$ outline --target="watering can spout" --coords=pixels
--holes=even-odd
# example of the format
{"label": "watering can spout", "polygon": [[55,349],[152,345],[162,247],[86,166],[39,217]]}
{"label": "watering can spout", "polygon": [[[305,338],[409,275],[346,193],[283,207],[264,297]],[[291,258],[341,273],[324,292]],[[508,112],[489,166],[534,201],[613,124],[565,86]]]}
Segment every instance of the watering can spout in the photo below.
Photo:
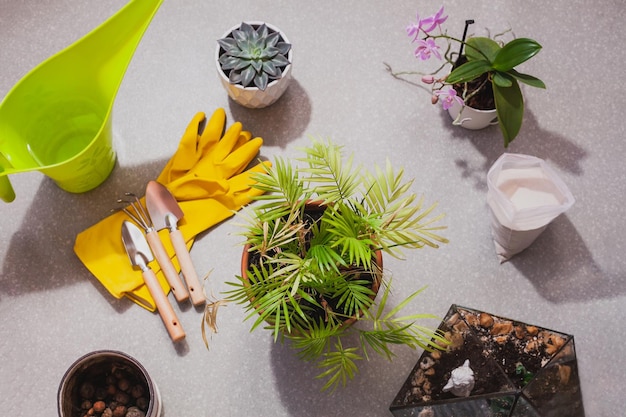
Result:
{"label": "watering can spout", "polygon": [[13,188],[7,176],[0,176],[0,197],[3,201],[7,202],[12,202],[15,198],[15,193]]}
{"label": "watering can spout", "polygon": [[78,193],[89,191],[104,182],[113,169],[116,159],[112,143],[111,114],[116,95],[130,61],[144,33],[163,0],[130,0],[123,8],[99,26],[73,44],[44,61],[23,77],[9,92],[0,105],[0,198],[8,203],[16,197],[7,175],[17,173],[37,170],[49,177],[61,188],[69,192]]}

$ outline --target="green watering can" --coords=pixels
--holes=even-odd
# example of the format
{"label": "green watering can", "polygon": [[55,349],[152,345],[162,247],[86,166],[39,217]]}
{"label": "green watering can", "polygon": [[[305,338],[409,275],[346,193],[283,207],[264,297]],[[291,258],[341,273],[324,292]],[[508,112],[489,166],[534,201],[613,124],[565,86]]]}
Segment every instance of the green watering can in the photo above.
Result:
{"label": "green watering can", "polygon": [[131,0],[128,4],[98,27],[70,46],[49,58],[33,69],[11,89],[0,105],[0,198],[6,202],[15,200],[15,193],[7,175],[17,173],[38,170],[52,179],[60,188],[73,193],[86,192],[100,185],[111,173],[116,159],[112,144],[111,113],[115,97],[129,63],[145,31],[163,0]]}

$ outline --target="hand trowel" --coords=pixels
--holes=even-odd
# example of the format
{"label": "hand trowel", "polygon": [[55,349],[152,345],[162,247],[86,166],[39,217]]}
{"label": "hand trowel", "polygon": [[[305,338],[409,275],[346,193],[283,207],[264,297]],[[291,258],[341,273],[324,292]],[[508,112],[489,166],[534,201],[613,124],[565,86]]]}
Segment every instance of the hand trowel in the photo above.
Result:
{"label": "hand trowel", "polygon": [[166,187],[155,181],[150,181],[147,186],[146,191],[146,205],[154,226],[158,231],[165,228],[169,229],[169,235],[177,257],[193,304],[198,305],[205,303],[206,299],[203,289],[186,246],[184,238],[177,226],[179,220],[183,218],[184,214],[175,198]]}
{"label": "hand trowel", "polygon": [[151,295],[155,302],[157,309],[172,340],[176,342],[185,338],[185,333],[168,299],[160,285],[154,272],[148,265],[154,258],[149,246],[141,230],[135,225],[128,221],[124,221],[122,227],[122,237],[123,243],[131,263],[133,267],[141,270],[144,281]]}

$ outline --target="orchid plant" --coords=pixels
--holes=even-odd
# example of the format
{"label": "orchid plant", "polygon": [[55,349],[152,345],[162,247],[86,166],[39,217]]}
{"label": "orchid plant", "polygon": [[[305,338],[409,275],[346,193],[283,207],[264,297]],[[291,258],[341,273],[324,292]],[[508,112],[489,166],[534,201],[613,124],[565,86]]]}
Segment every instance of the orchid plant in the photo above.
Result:
{"label": "orchid plant", "polygon": [[[498,118],[498,123],[504,139],[505,148],[515,139],[521,127],[524,111],[524,102],[519,82],[538,88],[546,88],[544,83],[536,77],[518,72],[515,67],[536,55],[543,48],[536,41],[528,38],[516,38],[508,42],[501,41],[501,37],[507,32],[490,37],[469,37],[466,41],[468,26],[475,22],[469,19],[465,23],[465,31],[461,39],[449,35],[442,27],[447,18],[443,6],[434,14],[423,19],[417,13],[417,20],[406,28],[407,34],[417,46],[414,53],[419,60],[426,61],[435,58],[444,62],[437,70],[422,77],[422,82],[431,86],[433,105],[441,101],[443,109],[447,110],[456,104],[463,106],[472,106],[472,98],[485,93],[492,103],[491,108],[495,107]],[[452,65],[451,72],[441,78],[435,75],[448,66]],[[459,52],[452,51],[453,44],[459,44]],[[460,124],[461,111],[454,123]]]}

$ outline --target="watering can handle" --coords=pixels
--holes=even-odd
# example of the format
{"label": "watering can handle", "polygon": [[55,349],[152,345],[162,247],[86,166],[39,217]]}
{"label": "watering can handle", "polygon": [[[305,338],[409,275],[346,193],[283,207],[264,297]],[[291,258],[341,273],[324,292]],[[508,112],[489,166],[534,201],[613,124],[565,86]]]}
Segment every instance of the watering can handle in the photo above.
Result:
{"label": "watering can handle", "polygon": [[12,202],[15,198],[15,193],[10,181],[9,182],[8,176],[0,176],[0,198],[7,203]]}

